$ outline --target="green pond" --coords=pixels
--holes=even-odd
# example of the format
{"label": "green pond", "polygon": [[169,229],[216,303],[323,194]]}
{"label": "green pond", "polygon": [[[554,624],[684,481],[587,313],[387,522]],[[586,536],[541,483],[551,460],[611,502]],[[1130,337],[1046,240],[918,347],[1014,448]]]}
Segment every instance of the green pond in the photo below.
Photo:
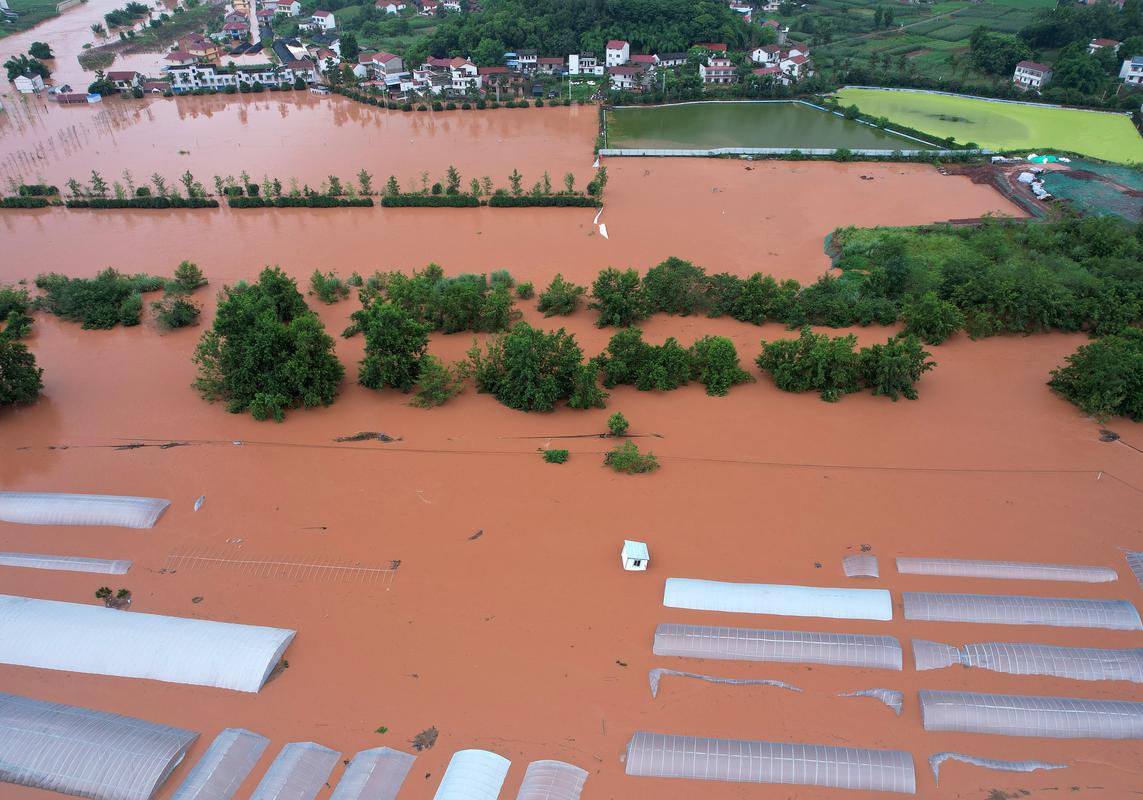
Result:
{"label": "green pond", "polygon": [[736,103],[711,102],[667,106],[627,107],[607,111],[607,148],[665,149],[706,149],[727,147],[861,149],[933,149],[928,145],[866,125],[799,103]]}

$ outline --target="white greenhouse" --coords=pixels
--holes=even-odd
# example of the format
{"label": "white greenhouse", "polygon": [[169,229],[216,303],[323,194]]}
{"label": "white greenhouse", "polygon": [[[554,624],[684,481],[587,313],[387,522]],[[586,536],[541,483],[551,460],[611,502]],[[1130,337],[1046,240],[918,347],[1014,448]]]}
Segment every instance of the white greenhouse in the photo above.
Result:
{"label": "white greenhouse", "polygon": [[790,585],[748,584],[692,579],[668,578],[665,585],[663,604],[668,607],[712,611],[807,617],[820,617],[842,619],[891,620],[893,615],[890,592],[883,589],[858,589],[830,588]]}

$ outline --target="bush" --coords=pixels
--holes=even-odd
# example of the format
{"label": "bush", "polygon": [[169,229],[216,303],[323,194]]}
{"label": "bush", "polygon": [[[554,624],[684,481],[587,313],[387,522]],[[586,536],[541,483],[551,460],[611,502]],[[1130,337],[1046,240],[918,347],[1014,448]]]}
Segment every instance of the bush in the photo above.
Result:
{"label": "bush", "polygon": [[615,446],[604,458],[604,464],[619,472],[630,474],[647,473],[658,469],[659,465],[656,458],[652,452],[642,453],[634,442],[629,440]]}
{"label": "bush", "polygon": [[569,457],[569,451],[565,449],[552,449],[543,451],[543,459],[546,463],[559,464],[566,463]]}
{"label": "bush", "polygon": [[876,344],[860,350],[859,357],[859,367],[863,383],[871,389],[874,395],[886,395],[896,402],[900,395],[914,401],[917,397],[915,385],[923,373],[935,367],[935,363],[927,360],[931,354],[923,349],[917,337],[907,335],[890,338],[884,345]]}
{"label": "bush", "polygon": [[46,197],[36,196],[12,196],[0,198],[0,208],[11,209],[37,209],[49,207],[51,203],[50,199]]}
{"label": "bush", "polygon": [[569,397],[574,389],[577,370],[582,360],[582,352],[572,335],[562,330],[549,333],[519,321],[509,332],[491,341],[482,355],[475,345],[470,354],[478,392],[493,394],[503,404],[513,409],[529,411],[549,411],[561,400]]}
{"label": "bush", "polygon": [[610,267],[599,273],[592,286],[592,301],[588,307],[599,311],[600,315],[596,324],[600,327],[611,326],[626,327],[646,317],[648,313],[646,300],[638,273],[633,268],[622,272]]}
{"label": "bush", "polygon": [[566,281],[562,278],[562,274],[558,273],[547,288],[540,294],[537,308],[547,317],[555,315],[569,315],[575,312],[578,307],[580,297],[585,293],[586,289]]}
{"label": "bush", "polygon": [[32,307],[32,301],[26,288],[10,285],[0,285],[0,319],[6,319],[13,312],[25,313]]}
{"label": "bush", "polygon": [[384,195],[381,200],[381,206],[386,207],[480,207],[480,202],[479,198],[466,194],[447,195],[443,194],[400,194],[398,195]]}
{"label": "bush", "polygon": [[433,111],[438,112],[443,110],[442,104],[438,101],[432,101],[431,107]]}
{"label": "bush", "polygon": [[18,187],[18,196],[56,196],[60,194],[57,186],[45,184],[20,184]]}
{"label": "bush", "polygon": [[157,291],[163,288],[165,281],[161,278],[145,275],[125,276],[111,268],[101,272],[93,279],[73,279],[54,273],[37,276],[36,284],[45,294],[36,302],[39,307],[66,320],[81,323],[84,329],[108,329],[120,324],[127,326],[138,324],[142,306],[141,293]]}
{"label": "bush", "polygon": [[429,325],[419,322],[406,310],[392,303],[371,303],[352,317],[360,325],[365,337],[365,353],[359,371],[359,383],[374,390],[392,386],[406,392],[412,389],[419,379],[428,344]]}
{"label": "bush", "polygon": [[656,390],[669,391],[689,383],[693,368],[690,352],[679,345],[673,337],[666,340],[663,345],[650,345],[642,340],[642,331],[636,328],[627,328],[612,337],[605,352],[600,358],[604,386],[611,387],[620,384],[630,384],[642,391]]}
{"label": "bush", "polygon": [[427,354],[421,359],[420,372],[410,404],[422,408],[432,408],[443,404],[462,392],[464,383],[469,374],[469,365],[465,362],[459,362],[449,366],[436,357]]}
{"label": "bush", "polygon": [[690,352],[693,374],[706,388],[706,394],[714,396],[725,396],[734,385],[753,381],[753,377],[739,366],[739,358],[734,344],[729,338],[718,336],[707,336],[695,342]]}
{"label": "bush", "polygon": [[42,389],[42,369],[37,368],[35,358],[25,345],[5,335],[0,335],[0,408],[34,403]]}
{"label": "bush", "polygon": [[934,291],[928,291],[902,308],[901,317],[905,324],[904,332],[918,337],[926,343],[932,345],[939,345],[952,336],[965,325],[965,317],[954,304],[940,299]]}
{"label": "bush", "polygon": [[573,391],[568,401],[568,406],[573,409],[582,410],[605,407],[608,394],[600,389],[598,382],[600,367],[597,359],[592,359],[588,363],[579,365],[575,371]]}
{"label": "bush", "polygon": [[65,206],[70,209],[110,210],[131,208],[138,209],[164,210],[173,208],[186,209],[212,209],[220,207],[218,201],[212,198],[187,198],[175,196],[137,196],[130,198],[96,198],[70,199],[65,201]]}
{"label": "bush", "polygon": [[323,273],[316,269],[311,275],[310,284],[310,294],[315,295],[323,302],[327,304],[334,304],[348,297],[350,290],[349,285],[333,272]]}
{"label": "bush", "polygon": [[609,416],[607,423],[609,434],[614,437],[620,437],[625,436],[629,428],[629,422],[621,412],[616,412]]}
{"label": "bush", "polygon": [[498,288],[510,289],[515,285],[515,281],[510,272],[505,269],[501,269],[492,272],[489,276],[489,283],[493,289]]}
{"label": "bush", "polygon": [[791,392],[817,391],[823,400],[833,403],[846,394],[860,390],[860,371],[858,355],[854,350],[857,338],[852,335],[832,338],[825,334],[817,335],[808,326],[802,328],[798,339],[779,340],[768,343],[763,341],[763,351],[757,359],[758,368],[770,373],[779,389]]}
{"label": "bush", "polygon": [[1085,413],[1102,421],[1114,416],[1125,416],[1137,422],[1143,421],[1143,331],[1135,328],[1126,328],[1121,332],[1079,347],[1073,354],[1066,357],[1066,365],[1052,371],[1049,386],[1078,407]]}
{"label": "bush", "polygon": [[642,284],[647,300],[648,308],[653,311],[661,311],[670,314],[689,315],[705,309],[709,288],[704,269],[691,263],[674,257],[670,257],[647,272]]}
{"label": "bush", "polygon": [[534,288],[532,282],[526,282],[519,284],[516,288],[516,294],[519,299],[525,299],[523,300],[531,299],[534,295]]}
{"label": "bush", "polygon": [[312,407],[332,404],[345,370],[334,354],[333,340],[327,335],[320,319],[308,308],[294,281],[277,268],[265,268],[253,285],[242,282],[222,290],[213,326],[201,338],[193,359],[199,371],[194,386],[209,401],[225,400],[228,412],[237,413],[249,410],[256,419],[283,420],[285,408]]}
{"label": "bush", "polygon": [[179,293],[168,293],[162,300],[153,303],[152,307],[159,325],[167,329],[173,329],[196,325],[201,311],[200,307]]}
{"label": "bush", "polygon": [[187,293],[192,292],[199,287],[207,285],[208,282],[200,269],[192,262],[183,260],[175,270],[174,281],[175,287],[180,290]]}
{"label": "bush", "polygon": [[601,203],[597,198],[579,195],[554,194],[550,195],[525,195],[515,196],[499,190],[488,199],[488,206],[495,208],[524,207],[598,207]]}

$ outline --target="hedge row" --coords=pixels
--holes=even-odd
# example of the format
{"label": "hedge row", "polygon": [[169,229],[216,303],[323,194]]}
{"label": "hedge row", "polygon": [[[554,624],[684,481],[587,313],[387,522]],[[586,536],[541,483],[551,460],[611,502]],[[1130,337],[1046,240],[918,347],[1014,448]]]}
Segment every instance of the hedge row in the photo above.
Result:
{"label": "hedge row", "polygon": [[300,197],[280,197],[270,198],[242,196],[234,196],[228,198],[229,207],[237,209],[260,208],[323,208],[346,207],[370,207],[374,205],[372,198],[368,197],[355,198],[337,197],[325,195],[309,195]]}
{"label": "hedge row", "polygon": [[381,205],[385,207],[478,207],[483,204],[478,198],[470,194],[437,195],[425,194],[400,194],[382,196]]}
{"label": "hedge row", "polygon": [[219,202],[212,198],[187,198],[172,196],[138,196],[129,199],[107,198],[96,198],[70,199],[65,202],[66,208],[73,209],[188,209],[219,208]]}
{"label": "hedge row", "polygon": [[0,199],[0,207],[7,209],[31,209],[48,207],[52,204],[47,197],[39,196],[11,196]]}
{"label": "hedge row", "polygon": [[597,207],[602,204],[598,198],[581,195],[558,195],[534,196],[528,195],[514,196],[506,194],[495,194],[488,201],[489,207]]}
{"label": "hedge row", "polygon": [[41,184],[21,184],[18,188],[18,194],[25,197],[36,196],[51,196],[58,195],[59,191],[57,187],[53,185]]}

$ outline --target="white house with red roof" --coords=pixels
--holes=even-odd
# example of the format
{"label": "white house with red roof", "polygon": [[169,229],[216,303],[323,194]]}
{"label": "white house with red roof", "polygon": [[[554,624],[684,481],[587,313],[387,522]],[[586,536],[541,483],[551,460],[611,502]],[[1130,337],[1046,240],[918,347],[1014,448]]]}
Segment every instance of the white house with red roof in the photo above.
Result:
{"label": "white house with red roof", "polygon": [[136,71],[109,71],[105,73],[105,77],[115,85],[116,89],[122,92],[127,91],[131,91],[137,88],[141,88],[144,76],[140,73]]}
{"label": "white house with red roof", "polygon": [[249,24],[246,20],[241,22],[230,22],[224,23],[222,30],[226,34],[232,39],[238,39],[249,32]]}
{"label": "white house with red roof", "polygon": [[396,15],[407,8],[406,3],[395,0],[375,0],[375,8],[386,13]]}
{"label": "white house with red roof", "polygon": [[604,66],[608,68],[625,64],[630,59],[630,45],[627,41],[621,40],[609,40],[606,45]]}
{"label": "white house with red roof", "polygon": [[658,64],[659,60],[657,56],[653,54],[637,54],[633,53],[629,57],[628,63],[639,65],[646,67],[652,67]]}
{"label": "white house with red roof", "polygon": [[1087,49],[1088,55],[1093,55],[1098,51],[1102,49],[1109,48],[1115,53],[1117,53],[1122,43],[1116,40],[1104,38],[1093,38],[1089,43]]}
{"label": "white house with red roof", "polygon": [[336,21],[335,16],[332,12],[324,10],[315,10],[310,18],[310,25],[315,28],[324,31],[332,31],[336,26]]}
{"label": "white house with red roof", "polygon": [[754,10],[752,6],[743,3],[735,2],[730,2],[729,7],[732,11],[741,15],[746,23],[750,24],[753,20],[752,14]]}
{"label": "white house with red roof", "polygon": [[224,18],[224,23],[240,22],[248,24],[249,22],[248,17],[244,14],[237,12],[230,12]]}
{"label": "white house with red roof", "polygon": [[188,52],[180,50],[173,50],[165,56],[164,60],[168,66],[184,66],[194,64],[198,61],[197,57]]}
{"label": "white house with red roof", "polygon": [[1027,90],[1038,90],[1050,81],[1052,73],[1050,66],[1026,60],[1022,60],[1016,66],[1012,80],[1017,87]]}
{"label": "white house with red roof", "polygon": [[440,5],[438,0],[420,0],[419,5],[420,9],[419,13],[424,16],[431,16],[435,15]]}
{"label": "white house with red roof", "polygon": [[645,71],[642,67],[637,65],[624,64],[607,67],[610,88],[617,90],[623,90],[632,91],[641,89]]}
{"label": "white house with red roof", "polygon": [[726,56],[712,53],[706,60],[699,65],[699,73],[704,85],[716,85],[731,84],[737,82],[737,70],[733,59]]}
{"label": "white house with red roof", "polygon": [[773,80],[778,83],[784,84],[788,84],[789,80],[787,76],[783,73],[780,67],[776,66],[768,66],[766,67],[756,68],[751,71],[752,75],[759,78],[768,78]]}
{"label": "white house with red roof", "polygon": [[563,58],[559,57],[538,57],[536,66],[538,72],[544,74],[553,75],[562,73],[565,68],[565,63]]}
{"label": "white house with red roof", "polygon": [[301,15],[301,3],[297,0],[289,0],[287,1],[279,2],[276,7],[272,10],[275,15],[283,15],[291,17],[296,17]]}
{"label": "white house with red roof", "polygon": [[755,48],[748,53],[750,60],[757,64],[768,65],[776,65],[781,61],[782,49],[780,45],[775,44],[771,44]]}
{"label": "white house with red roof", "polygon": [[797,82],[808,76],[812,71],[808,56],[798,54],[784,57],[779,65],[781,69],[793,82]]}
{"label": "white house with red roof", "polygon": [[786,43],[789,30],[789,26],[784,26],[776,20],[771,19],[761,23],[762,27],[773,30],[777,38],[777,43],[781,45]]}

